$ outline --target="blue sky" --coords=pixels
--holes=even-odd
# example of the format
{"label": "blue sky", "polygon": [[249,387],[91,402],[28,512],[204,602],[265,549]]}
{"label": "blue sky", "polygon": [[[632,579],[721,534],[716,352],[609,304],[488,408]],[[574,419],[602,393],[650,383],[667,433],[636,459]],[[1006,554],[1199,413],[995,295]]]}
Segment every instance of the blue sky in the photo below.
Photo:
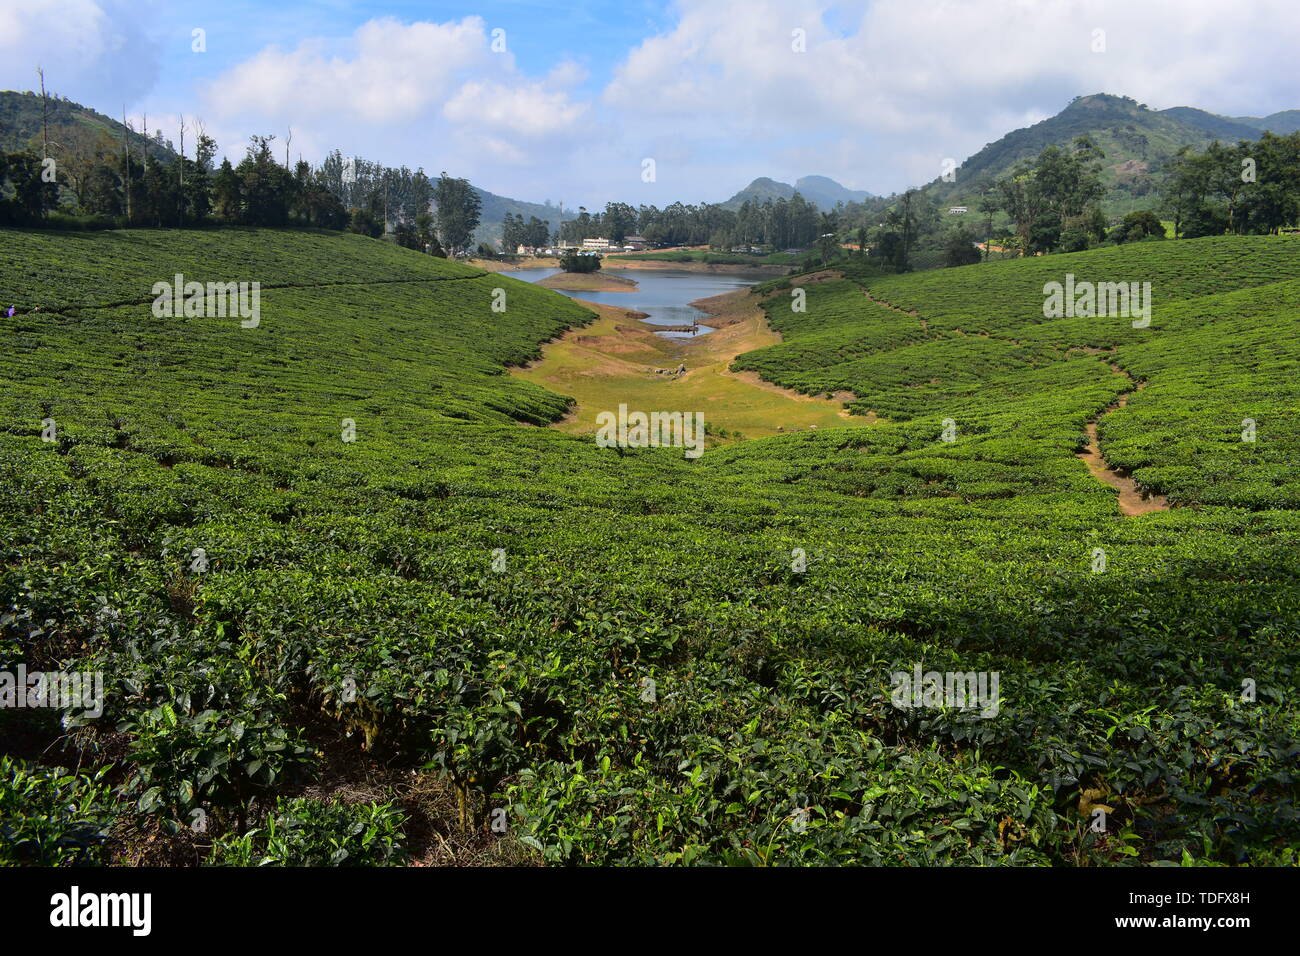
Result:
{"label": "blue sky", "polygon": [[[40,62],[54,90],[106,112],[142,117],[176,143],[180,119],[200,119],[225,152],[237,159],[251,133],[293,134],[291,152],[316,162],[332,147],[388,164],[449,171],[503,195],[595,207],[607,202],[721,201],[760,174],[787,181],[809,174],[826,174],[853,188],[885,193],[934,179],[947,157],[959,161],[1007,132],[1059,112],[1075,95],[1102,92],[1130,95],[1157,108],[1188,104],[1235,116],[1300,107],[1293,60],[1300,43],[1300,11],[1292,0],[1072,0],[625,0],[480,2],[176,0],[0,0],[0,88],[30,89]],[[206,52],[190,49],[193,29],[206,30]],[[497,29],[505,30],[505,52],[491,49]],[[642,175],[650,159],[656,176]]]}

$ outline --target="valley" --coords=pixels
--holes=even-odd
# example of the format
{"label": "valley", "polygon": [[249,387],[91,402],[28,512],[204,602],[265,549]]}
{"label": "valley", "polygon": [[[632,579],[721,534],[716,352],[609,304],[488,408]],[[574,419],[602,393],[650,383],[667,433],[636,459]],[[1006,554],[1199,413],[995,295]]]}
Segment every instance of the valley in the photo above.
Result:
{"label": "valley", "polygon": [[[214,902],[271,901],[258,942],[375,946],[376,928],[428,931],[432,897],[561,922],[552,894],[520,895],[517,885],[593,880],[614,891],[638,869],[797,868],[868,880],[866,898],[895,918],[986,927],[1008,946],[1134,928],[1287,929],[1282,872],[1300,867],[1300,119],[1292,75],[1300,15],[1280,0],[1240,9],[1194,0],[951,3],[947,0],[444,4],[47,0],[0,12],[0,872],[18,940],[84,927],[183,947]],[[217,946],[249,932],[229,916],[210,935]]]}
{"label": "valley", "polygon": [[[1299,619],[1295,403],[1300,260],[1293,237],[1221,237],[879,277],[848,258],[840,269],[768,281],[703,302],[717,331],[690,341],[667,340],[624,310],[357,236],[266,231],[5,232],[0,283],[17,307],[0,325],[10,350],[0,373],[0,569],[8,646],[34,669],[102,672],[103,717],[3,709],[9,761],[81,761],[118,769],[121,792],[99,788],[85,770],[69,779],[87,817],[117,835],[95,852],[115,862],[191,854],[230,864],[258,851],[240,815],[307,812],[343,791],[375,794],[336,812],[371,815],[409,861],[576,864],[1110,864],[1201,859],[1266,864],[1291,862],[1295,709],[1285,691],[1300,661],[1287,623]],[[1111,317],[1043,319],[1043,287],[1054,275],[1110,275],[1119,256],[1154,283],[1151,327]],[[147,291],[159,275],[221,281],[254,249],[263,265],[262,320],[153,316]],[[597,447],[592,415],[620,407],[702,412],[713,435],[697,460],[669,448]],[[927,670],[998,674],[1000,705],[974,713],[891,706],[891,674]],[[1099,415],[1103,461],[1173,508],[1132,516],[1079,458]],[[1088,839],[1079,804],[1105,792],[1114,829]],[[201,809],[211,829],[199,844],[162,826]],[[215,775],[198,773],[212,746],[235,755]],[[807,830],[790,829],[791,806],[812,807]],[[1258,441],[1242,441],[1242,418],[1258,421]],[[505,810],[509,834],[491,834],[495,810]],[[653,372],[686,363],[680,379]],[[510,306],[492,309],[503,281]]]}

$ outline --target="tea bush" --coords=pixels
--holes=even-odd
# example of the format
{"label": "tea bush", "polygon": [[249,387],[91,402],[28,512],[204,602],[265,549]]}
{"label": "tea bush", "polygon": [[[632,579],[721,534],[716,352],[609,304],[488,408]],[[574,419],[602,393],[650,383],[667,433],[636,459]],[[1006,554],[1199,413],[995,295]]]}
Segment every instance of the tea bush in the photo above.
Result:
{"label": "tea bush", "polygon": [[[104,717],[54,711],[25,733],[64,734],[122,786],[86,805],[179,829],[199,808],[212,816],[217,862],[387,862],[405,825],[393,810],[286,801],[321,767],[325,742],[343,734],[396,767],[444,773],[460,795],[462,825],[487,828],[491,810],[506,809],[511,834],[551,863],[1270,864],[1291,860],[1296,846],[1300,584],[1295,474],[1300,248],[1291,238],[1233,237],[1149,244],[892,277],[863,273],[807,285],[807,313],[792,312],[789,288],[759,292],[784,343],[740,357],[736,364],[810,393],[853,390],[852,409],[882,416],[871,428],[826,429],[716,446],[696,462],[664,449],[606,449],[551,428],[570,402],[507,373],[592,315],[564,296],[356,236],[282,232],[39,234],[0,230],[0,300],[21,303],[0,330],[0,650],[12,664],[104,673]],[[1150,277],[1157,298],[1150,329],[1122,320],[1042,319],[1042,284],[1066,271],[1097,280]],[[155,319],[148,290],[177,273],[266,282],[258,329],[229,318]],[[893,706],[892,674],[923,670],[1000,673],[997,713]],[[1176,505],[1131,519],[1075,456],[1097,416],[1105,455]],[[35,786],[10,760],[0,787]],[[1239,440],[1245,417],[1257,420],[1257,442]],[[1109,808],[1100,833],[1089,828],[1095,806]]]}
{"label": "tea bush", "polygon": [[215,840],[210,864],[231,866],[382,866],[399,864],[403,859],[401,828],[405,815],[390,804],[347,803],[296,798],[278,800],[263,829]]}
{"label": "tea bush", "polygon": [[107,838],[116,812],[111,797],[111,788],[103,780],[106,770],[90,774],[73,773],[62,768],[35,766],[0,754],[0,865],[35,865],[42,866],[91,865],[103,862],[103,845]]}

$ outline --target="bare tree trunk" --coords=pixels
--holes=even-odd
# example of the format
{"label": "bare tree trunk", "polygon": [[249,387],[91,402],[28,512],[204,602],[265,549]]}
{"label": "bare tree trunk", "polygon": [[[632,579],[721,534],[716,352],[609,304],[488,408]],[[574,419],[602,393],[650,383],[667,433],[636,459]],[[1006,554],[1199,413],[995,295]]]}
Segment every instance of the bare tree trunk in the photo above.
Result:
{"label": "bare tree trunk", "polygon": [[178,215],[178,225],[184,226],[184,207],[185,203],[183,190],[184,184],[184,172],[185,150],[184,144],[186,127],[183,115],[181,113],[179,134],[180,138],[180,156],[178,164],[179,170]]}
{"label": "bare tree trunk", "polygon": [[124,188],[126,203],[127,226],[131,223],[131,197],[129,163],[129,142],[128,138],[129,128],[124,104],[123,109],[123,146],[124,168]]}
{"label": "bare tree trunk", "polygon": [[40,79],[40,83],[42,102],[42,129],[43,135],[42,156],[42,160],[48,158],[48,129],[47,100],[43,68],[38,65],[37,70]]}

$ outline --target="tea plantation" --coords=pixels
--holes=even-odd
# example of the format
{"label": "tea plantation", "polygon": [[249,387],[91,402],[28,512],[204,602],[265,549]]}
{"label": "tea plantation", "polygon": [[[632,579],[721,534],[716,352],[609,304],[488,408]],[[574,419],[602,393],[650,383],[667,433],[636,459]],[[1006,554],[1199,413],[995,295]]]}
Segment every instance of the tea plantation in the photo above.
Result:
{"label": "tea plantation", "polygon": [[[1296,864],[1300,741],[1300,511],[1300,240],[1234,237],[1147,244],[880,279],[855,276],[807,285],[807,311],[795,312],[787,281],[761,287],[782,344],[743,356],[736,366],[809,393],[848,389],[881,423],[718,445],[693,462],[674,449],[610,449],[542,426],[566,414],[567,400],[505,373],[591,314],[561,295],[356,236],[275,231],[44,233],[0,231],[0,336],[0,670],[103,672],[104,710],[0,709],[0,863],[123,863],[153,836],[185,843],[204,864],[391,864],[419,858],[430,840],[407,793],[357,801],[337,768],[373,764],[442,781],[458,799],[435,826],[511,847],[510,860],[559,864]],[[1043,286],[1066,272],[1095,281],[1151,281],[1155,300],[1148,329],[1121,318],[1043,318]],[[260,325],[244,329],[237,318],[155,318],[150,287],[178,273],[197,281],[261,281]],[[891,674],[921,670],[998,673],[998,712],[893,706]],[[1075,456],[1096,418],[1106,458],[1174,506],[1131,518]]]}

